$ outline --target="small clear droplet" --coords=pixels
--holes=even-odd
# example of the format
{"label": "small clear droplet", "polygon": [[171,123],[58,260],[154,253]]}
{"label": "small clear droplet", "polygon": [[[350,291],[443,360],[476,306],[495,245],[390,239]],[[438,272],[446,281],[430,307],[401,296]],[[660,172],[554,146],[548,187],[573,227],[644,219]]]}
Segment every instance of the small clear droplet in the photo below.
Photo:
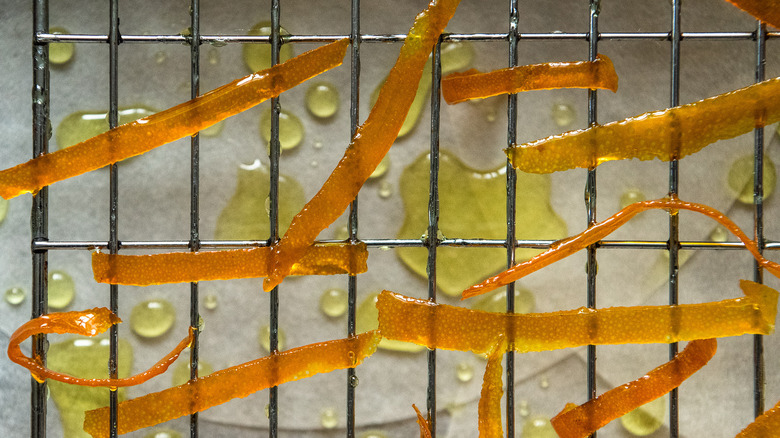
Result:
{"label": "small clear droplet", "polygon": [[558,436],[551,424],[549,419],[545,417],[530,417],[524,422],[521,436],[525,438],[557,438]]}
{"label": "small clear droplet", "polygon": [[313,167],[317,167],[318,165],[319,164],[317,160],[313,160],[310,162],[310,166]]}
{"label": "small clear droplet", "polygon": [[530,414],[529,405],[527,400],[521,400],[519,403],[518,408],[518,412],[522,417],[526,417]]}
{"label": "small clear droplet", "polygon": [[385,174],[389,168],[390,164],[390,158],[387,154],[380,162],[374,171],[369,177],[373,179],[381,176]]}
{"label": "small clear droplet", "polygon": [[218,38],[213,40],[209,43],[214,47],[223,47],[227,45],[227,41],[223,38]]}
{"label": "small clear droplet", "polygon": [[48,276],[48,306],[54,309],[62,309],[68,306],[73,300],[75,296],[75,287],[74,282],[70,275],[62,271],[51,271]]}
{"label": "small clear droplet", "polygon": [[[173,386],[178,386],[183,384],[190,380],[191,372],[190,374],[191,364],[187,358],[183,358],[184,360],[175,367],[172,377],[172,382]],[[200,377],[208,375],[214,372],[213,366],[199,358],[197,367],[198,371],[198,376]]]}
{"label": "small clear droplet", "polygon": [[377,430],[369,430],[371,431],[367,431],[360,435],[360,438],[388,438],[388,436],[385,432]]}
{"label": "small clear droplet", "polygon": [[267,215],[270,216],[271,204],[270,196],[267,196],[265,200],[265,210]]}
{"label": "small clear droplet", "polygon": [[574,122],[576,115],[574,110],[572,106],[568,104],[564,103],[555,103],[552,108],[551,115],[556,125],[560,127],[564,127],[569,126]]}
{"label": "small clear droplet", "polygon": [[155,60],[157,64],[161,64],[166,60],[167,56],[165,52],[163,51],[157,51],[155,54]]}
{"label": "small clear droplet", "polygon": [[539,386],[540,384],[540,388],[545,389],[549,388],[549,380],[547,376],[542,376],[540,379]]}
{"label": "small clear droplet", "polygon": [[337,412],[332,408],[327,408],[322,410],[320,419],[322,427],[326,429],[331,429],[335,428],[338,424],[338,419]]}
{"label": "small clear droplet", "polygon": [[388,251],[390,250],[390,246],[383,245],[378,248],[382,251]]}
{"label": "small clear droplet", "polygon": [[355,375],[351,375],[349,381],[349,383],[352,388],[356,388],[359,384],[359,378]]}
{"label": "small clear droplet", "polygon": [[[72,58],[75,52],[75,43],[50,43],[49,48],[49,60],[52,65],[62,65],[68,63]],[[50,27],[49,31],[53,34],[70,34],[69,31],[61,27]]]}
{"label": "small clear droplet", "polygon": [[729,236],[729,232],[725,228],[721,226],[717,226],[710,234],[710,239],[715,242],[723,242],[727,241]]}
{"label": "small clear droplet", "polygon": [[205,321],[202,316],[203,315],[199,315],[198,320],[198,331],[202,333],[205,329]]}
{"label": "small clear droplet", "polygon": [[313,143],[313,147],[316,149],[321,149],[323,146],[323,142],[319,140],[315,140]]}
{"label": "small clear droplet", "polygon": [[497,111],[494,107],[489,107],[486,111],[486,120],[489,122],[495,122],[497,118]]}
{"label": "small clear droplet", "polygon": [[456,365],[456,376],[459,381],[464,383],[468,382],[472,380],[474,376],[474,369],[472,365],[465,362],[461,362]]}
{"label": "small clear droplet", "polygon": [[342,289],[331,288],[325,291],[320,298],[320,308],[324,314],[330,317],[340,317],[346,313],[348,305],[348,295],[346,291]]}
{"label": "small clear droplet", "polygon": [[264,408],[265,416],[268,418],[270,418],[270,404],[266,404]]}
{"label": "small clear droplet", "polygon": [[312,115],[319,118],[327,118],[333,116],[337,111],[340,105],[339,94],[335,86],[326,82],[319,82],[311,85],[307,90],[305,98],[307,108]]}
{"label": "small clear droplet", "polygon": [[391,183],[386,181],[383,181],[380,185],[378,193],[380,197],[385,199],[390,197],[392,195],[393,191],[393,187]]}
{"label": "small clear droplet", "polygon": [[[744,204],[753,204],[754,178],[753,172],[754,168],[754,159],[753,155],[746,155],[735,160],[732,164],[728,172],[728,186],[732,193],[738,201]],[[776,185],[776,176],[775,167],[772,161],[765,155],[762,162],[763,166],[763,198],[766,199],[773,193]]]}
{"label": "small clear droplet", "polygon": [[631,434],[637,436],[647,436],[657,431],[663,424],[666,414],[668,402],[666,397],[661,397],[650,402],[624,415],[620,419],[621,425]]}
{"label": "small clear droplet", "polygon": [[620,208],[622,209],[636,202],[640,202],[646,200],[644,193],[637,189],[628,189],[621,194],[620,199]]}
{"label": "small clear droplet", "polygon": [[198,133],[203,136],[212,138],[217,136],[223,131],[225,121],[223,120],[204,129]]}
{"label": "small clear droplet", "polygon": [[10,201],[2,198],[0,198],[0,224],[4,221],[7,216],[8,209]]}
{"label": "small clear droplet", "polygon": [[[260,328],[259,335],[259,341],[263,349],[267,352],[271,353],[270,340],[270,326],[265,325]],[[286,343],[286,336],[284,331],[280,327],[277,333],[277,347],[278,351],[283,351],[285,347]]]}
{"label": "small clear droplet", "polygon": [[161,299],[152,299],[140,303],[133,307],[130,317],[130,321],[131,329],[138,335],[145,338],[152,338],[161,336],[171,329],[175,321],[175,309],[169,301]]}
{"label": "small clear droplet", "polygon": [[9,304],[14,305],[19,305],[25,300],[26,296],[24,289],[18,287],[14,287],[9,289],[5,292],[5,299]]}
{"label": "small clear droplet", "polygon": [[170,429],[164,429],[160,430],[153,431],[146,435],[145,438],[181,438],[182,436],[180,432]]}
{"label": "small clear droplet", "polygon": [[217,308],[218,304],[218,297],[213,294],[209,294],[204,297],[204,302],[203,300],[204,307],[208,310],[213,310]]}
{"label": "small clear droplet", "polygon": [[344,225],[337,230],[335,238],[338,240],[347,240],[349,237],[349,229],[347,225]]}
{"label": "small clear droplet", "polygon": [[[271,44],[262,42],[250,43],[243,44],[243,58],[250,71],[254,72],[272,67],[271,66]],[[272,29],[270,21],[263,21],[254,25],[248,33],[250,35],[268,36],[271,35]],[[284,44],[280,47],[279,54],[279,63],[285,62],[293,56],[292,44]],[[280,27],[280,35],[290,35],[285,29]]]}
{"label": "small clear droplet", "polygon": [[[279,114],[279,141],[282,150],[288,150],[297,147],[303,139],[304,135],[304,129],[303,125],[298,117],[285,109],[282,109]],[[269,144],[271,140],[271,126],[272,110],[269,108],[262,113],[260,121],[260,128],[262,136]]]}
{"label": "small clear droplet", "polygon": [[220,58],[218,50],[212,48],[212,49],[208,50],[207,55],[208,63],[212,65],[216,65],[220,62]]}

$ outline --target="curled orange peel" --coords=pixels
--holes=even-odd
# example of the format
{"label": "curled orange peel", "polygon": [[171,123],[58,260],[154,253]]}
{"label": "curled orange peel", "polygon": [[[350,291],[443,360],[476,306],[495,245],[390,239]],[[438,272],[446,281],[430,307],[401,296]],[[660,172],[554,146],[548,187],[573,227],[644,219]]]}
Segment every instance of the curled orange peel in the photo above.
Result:
{"label": "curled orange peel", "polygon": [[778,431],[780,431],[780,401],[774,407],[766,411],[761,415],[756,418],[754,422],[750,424],[739,433],[735,438],[759,438],[774,437],[778,436]]}
{"label": "curled orange peel", "polygon": [[414,99],[424,67],[434,46],[461,0],[432,0],[427,8],[418,15],[404,42],[397,60],[380,91],[377,99],[365,122],[357,129],[341,160],[318,192],[293,219],[282,239],[274,247],[274,259],[272,272],[263,282],[264,291],[270,291],[289,275],[294,264],[304,255],[307,248],[312,245],[319,233],[336,220],[356,197],[360,189],[382,160],[396,139]]}
{"label": "curled orange peel", "polygon": [[[381,337],[376,330],[347,338],[311,344],[270,355],[207,375],[180,385],[119,403],[118,408],[118,434],[123,434],[201,411],[239,397],[246,397],[260,390],[323,373],[357,366],[375,351]],[[84,430],[95,438],[109,436],[110,409],[106,407],[85,412]]]}
{"label": "curled orange peel", "polygon": [[[102,283],[143,286],[158,284],[264,277],[268,273],[271,253],[271,247],[259,247],[248,249],[169,253],[149,255],[124,255],[95,252],[92,255],[93,274],[96,281]],[[301,260],[293,266],[292,275],[315,275],[358,274],[366,271],[368,254],[365,243],[320,244],[309,247]]]}
{"label": "curled orange peel", "polygon": [[618,88],[618,78],[612,62],[607,56],[599,54],[595,61],[565,62],[555,62],[512,67],[484,73],[474,69],[446,76],[441,83],[442,95],[448,104],[454,104],[474,99],[533,90],[568,88],[604,89],[616,92]]}
{"label": "curled orange peel", "polygon": [[483,379],[480,398],[478,404],[478,425],[479,437],[484,437],[486,438],[503,436],[501,417],[501,400],[503,393],[502,370],[501,360],[507,348],[505,337],[502,333],[497,339],[488,354],[487,359],[487,363]]}
{"label": "curled orange peel", "polygon": [[518,352],[545,351],[591,345],[664,343],[749,334],[768,334],[773,331],[777,312],[778,292],[767,286],[742,279],[740,285],[745,297],[705,303],[657,306],[616,307],[595,309],[582,307],[577,309],[543,313],[514,314],[494,313],[435,303],[386,291],[379,294],[377,301],[379,329],[384,338],[414,343],[431,348],[466,351],[482,354],[489,353],[500,335],[505,335],[508,348]]}
{"label": "curled orange peel", "polygon": [[108,387],[112,388],[132,386],[142,383],[166,371],[169,367],[191,343],[193,338],[193,329],[171,352],[146,371],[127,378],[86,379],[76,377],[51,370],[44,366],[39,360],[28,357],[23,354],[20,347],[21,342],[34,335],[41,334],[74,334],[92,337],[104,332],[113,325],[121,322],[121,319],[107,308],[95,308],[85,311],[76,311],[47,314],[31,320],[19,327],[12,335],[10,339],[7,354],[12,361],[28,369],[37,381],[42,382],[46,379],[50,379],[70,384],[94,387]]}
{"label": "curled orange peel", "polygon": [[730,3],[760,20],[780,29],[780,1],[776,0],[726,0]]}
{"label": "curled orange peel", "polygon": [[462,299],[468,298],[483,294],[506,285],[568,256],[601,240],[623,225],[639,213],[653,209],[686,210],[696,212],[712,218],[731,232],[741,241],[758,262],[760,266],[766,269],[775,276],[780,278],[780,264],[768,260],[762,256],[756,243],[752,240],[732,221],[724,214],[706,205],[682,201],[676,198],[662,198],[662,199],[643,201],[631,204],[603,221],[598,223],[577,235],[555,242],[548,250],[524,262],[514,266],[465,290],[462,295]]}
{"label": "curled orange peel", "polygon": [[196,133],[229,117],[252,107],[323,72],[339,66],[342,62],[349,43],[349,39],[343,39],[304,53],[283,63],[239,79],[181,104],[155,114],[115,128],[75,145],[36,157],[31,160],[0,172],[0,196],[9,199],[25,193],[36,193],[44,186],[97,169],[146,152],[162,145]]}
{"label": "curled orange peel", "polygon": [[417,418],[417,422],[419,426],[420,430],[420,438],[432,438],[432,436],[430,428],[430,424],[422,414],[414,403],[412,406],[416,413]]}
{"label": "curled orange peel", "polygon": [[623,120],[556,135],[528,143],[507,148],[505,152],[514,167],[525,172],[534,173],[548,173],[576,168],[593,168],[606,161],[636,158],[643,160],[659,159],[665,161],[684,158],[717,141],[735,137],[761,127],[780,121],[780,78],[775,78],[737,90],[689,104],[643,114]]}
{"label": "curled orange peel", "polygon": [[717,342],[714,338],[690,341],[685,349],[668,362],[652,370],[643,377],[612,389],[593,399],[579,406],[570,404],[550,421],[560,438],[579,438],[588,436],[611,421],[622,416],[643,405],[662,396],[681,385],[683,381],[705,366],[717,351]]}

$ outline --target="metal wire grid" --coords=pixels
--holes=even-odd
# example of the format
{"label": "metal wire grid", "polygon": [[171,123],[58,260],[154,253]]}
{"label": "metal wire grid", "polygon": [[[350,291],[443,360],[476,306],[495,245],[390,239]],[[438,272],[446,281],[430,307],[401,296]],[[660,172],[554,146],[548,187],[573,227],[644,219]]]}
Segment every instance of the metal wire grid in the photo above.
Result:
{"label": "metal wire grid", "polygon": [[[759,22],[754,32],[681,32],[681,0],[673,0],[669,32],[627,32],[599,33],[600,0],[589,0],[589,31],[585,33],[522,33],[518,27],[518,0],[509,0],[508,33],[444,34],[433,52],[430,153],[429,221],[427,239],[361,239],[370,247],[424,246],[428,248],[428,296],[436,301],[436,255],[438,246],[506,247],[508,267],[513,265],[515,248],[548,248],[552,242],[547,240],[515,240],[515,209],[516,173],[507,162],[507,236],[505,240],[477,239],[438,239],[438,185],[441,63],[440,42],[471,41],[504,42],[508,44],[508,66],[518,65],[517,42],[537,40],[588,40],[588,59],[595,60],[599,40],[661,40],[670,42],[670,106],[679,105],[680,43],[683,39],[732,40],[752,40],[756,42],[755,81],[763,81],[767,39],[779,37],[780,33],[767,32],[765,24]],[[278,63],[280,44],[300,42],[327,42],[347,37],[351,39],[351,88],[350,105],[351,133],[357,128],[359,119],[360,48],[362,43],[400,42],[406,37],[402,34],[372,35],[360,33],[360,0],[351,0],[351,27],[349,35],[280,35],[280,0],[271,0],[272,32],[270,36],[206,35],[200,34],[200,0],[191,0],[191,35],[121,35],[119,31],[119,0],[110,0],[109,34],[105,35],[50,34],[48,0],[33,0],[33,157],[48,152],[49,74],[48,44],[54,42],[107,43],[109,47],[109,125],[115,127],[118,119],[118,46],[123,43],[188,43],[191,48],[191,96],[199,95],[200,45],[204,43],[271,43],[273,64]],[[32,242],[32,318],[47,313],[47,251],[106,249],[115,254],[120,248],[190,250],[267,245],[278,240],[279,122],[280,98],[272,99],[271,149],[270,237],[268,242],[242,241],[202,241],[199,235],[199,143],[197,134],[191,138],[191,208],[189,241],[119,241],[117,237],[118,201],[118,168],[112,164],[110,171],[110,234],[107,241],[72,241],[50,240],[48,234],[48,189],[44,188],[33,197],[31,216]],[[669,304],[678,303],[679,249],[742,249],[744,244],[732,242],[679,242],[679,216],[670,214],[668,241],[604,241],[587,248],[587,307],[596,307],[596,248],[669,249]],[[780,242],[766,242],[763,233],[763,171],[764,133],[761,127],[754,132],[754,235],[761,249],[780,249]],[[31,437],[46,437],[46,384],[31,379]],[[754,414],[758,415],[764,411],[764,361],[762,336],[755,334],[753,359],[754,377]],[[514,355],[506,353],[506,422],[508,436],[515,436],[514,377]],[[427,409],[434,435],[436,431],[436,350],[428,351]],[[198,349],[198,284],[192,282],[190,322],[195,334],[190,357],[191,378],[197,378]],[[355,369],[348,369],[346,383],[347,437],[355,436]],[[588,170],[585,186],[585,198],[588,226],[596,223],[597,171]],[[517,96],[509,95],[507,103],[507,145],[514,145],[517,135]],[[347,335],[355,334],[357,277],[349,275]],[[589,398],[596,397],[596,347],[589,345],[587,353],[587,390]],[[270,294],[271,350],[278,349],[278,286]],[[269,392],[269,437],[278,436],[278,394],[275,387]],[[670,396],[670,437],[678,436],[678,403],[676,389]],[[117,376],[117,329],[111,327],[109,370],[111,377]],[[356,198],[349,213],[349,241],[357,241],[358,206]],[[588,93],[588,124],[597,124],[597,92],[591,89]],[[33,339],[33,355],[46,362],[46,337],[40,334]],[[677,194],[679,168],[676,160],[669,164],[669,194]],[[111,391],[111,437],[117,434],[117,394]],[[118,286],[110,287],[110,309],[118,313]],[[514,313],[513,284],[508,287],[506,310]],[[190,417],[191,437],[198,437],[198,414]],[[754,280],[762,282],[762,269],[754,263]],[[670,344],[669,357],[676,355],[677,344]]]}

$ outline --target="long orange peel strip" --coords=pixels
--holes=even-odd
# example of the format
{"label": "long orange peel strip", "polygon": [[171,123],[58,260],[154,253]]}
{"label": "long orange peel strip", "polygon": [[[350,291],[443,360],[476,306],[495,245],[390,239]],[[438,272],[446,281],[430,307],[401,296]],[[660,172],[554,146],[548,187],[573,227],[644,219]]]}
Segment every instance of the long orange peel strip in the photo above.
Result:
{"label": "long orange peel strip", "polygon": [[594,61],[566,62],[555,62],[520,66],[502,69],[484,73],[474,69],[446,76],[441,83],[442,95],[448,104],[454,104],[474,99],[533,90],[542,90],[567,88],[605,89],[616,92],[618,88],[618,78],[612,62],[607,56],[599,54]]}
{"label": "long orange peel strip", "polygon": [[750,424],[739,433],[735,438],[759,438],[774,437],[778,436],[778,431],[780,431],[780,401],[774,407],[764,412],[763,414],[756,418],[754,422]]}
{"label": "long orange peel strip", "polygon": [[422,414],[414,403],[412,406],[416,413],[417,418],[417,422],[419,426],[420,430],[420,438],[432,438],[432,436],[430,428],[430,424]]}
{"label": "long orange peel strip", "polygon": [[196,98],[155,114],[115,128],[77,144],[51,153],[41,155],[27,162],[0,172],[0,196],[9,199],[25,193],[36,193],[44,186],[97,169],[137,155],[184,137],[192,135],[229,117],[250,108],[342,63],[349,41],[343,39],[307,52],[280,64],[234,81]]}
{"label": "long orange peel strip", "polygon": [[616,307],[595,309],[585,308],[544,313],[515,314],[493,313],[435,303],[386,291],[380,294],[377,301],[379,328],[384,338],[414,343],[431,348],[466,351],[482,354],[489,353],[499,335],[505,334],[509,349],[520,352],[545,351],[591,345],[666,343],[751,334],[770,334],[774,329],[777,306],[778,292],[767,286],[742,279],[739,285],[746,296],[715,302],[659,306]]}
{"label": "long orange peel strip", "polygon": [[726,0],[730,3],[760,20],[780,29],[780,1],[776,0]]}
{"label": "long orange peel strip", "polygon": [[20,346],[21,342],[34,335],[41,334],[74,334],[92,337],[104,332],[113,325],[121,322],[121,319],[107,308],[95,308],[85,311],[76,311],[47,314],[31,320],[19,327],[11,336],[8,348],[8,355],[10,360],[28,369],[37,381],[42,382],[46,379],[50,379],[70,384],[94,387],[124,387],[138,385],[166,371],[173,362],[178,358],[182,351],[191,344],[193,337],[192,331],[169,353],[148,370],[130,377],[125,378],[85,379],[61,373],[48,369],[38,360],[25,356],[22,352]]}
{"label": "long orange peel strip", "polygon": [[480,398],[478,404],[478,425],[479,437],[490,438],[503,436],[501,417],[501,400],[503,393],[502,370],[501,360],[507,347],[505,337],[502,333],[495,341],[487,357],[487,363],[483,379]]}
{"label": "long orange peel strip", "polygon": [[283,238],[274,247],[274,263],[273,270],[263,283],[264,290],[269,291],[279,284],[321,232],[341,215],[357,195],[362,186],[379,164],[395,141],[415,96],[426,63],[433,48],[461,0],[432,0],[427,9],[418,14],[401,48],[399,56],[379,94],[376,102],[364,123],[358,127],[341,160],[318,192],[293,219]]}
{"label": "long orange peel strip", "polygon": [[717,350],[717,341],[713,339],[692,340],[682,352],[678,353],[672,360],[652,370],[643,377],[612,389],[579,406],[570,404],[550,421],[560,438],[579,438],[588,436],[611,421],[624,415],[640,406],[660,397],[681,385],[684,381],[708,363]]}
{"label": "long orange peel strip", "polygon": [[675,198],[662,198],[662,199],[643,201],[631,204],[603,221],[598,223],[577,235],[555,242],[548,250],[524,262],[514,266],[465,290],[462,295],[462,299],[468,298],[483,294],[506,285],[568,256],[601,240],[620,227],[641,212],[654,209],[687,210],[703,214],[713,219],[726,228],[744,243],[749,252],[754,256],[760,266],[766,269],[775,276],[780,278],[780,264],[768,260],[762,256],[755,242],[750,239],[739,227],[724,214],[706,205],[682,201]]}
{"label": "long orange peel strip", "polygon": [[706,146],[720,140],[732,138],[770,124],[780,121],[780,78],[775,78],[737,90],[689,104],[647,113],[623,120],[574,131],[507,148],[505,152],[514,167],[527,173],[548,173],[576,168],[593,168],[604,162],[634,158],[649,160],[656,158],[665,161],[682,158],[697,152]]}
{"label": "long orange peel strip", "polygon": [[[143,286],[158,284],[264,277],[268,273],[271,253],[271,247],[260,247],[248,249],[169,253],[150,255],[121,255],[96,252],[92,253],[92,267],[95,280],[102,283]],[[303,258],[293,266],[292,275],[315,275],[358,274],[366,271],[368,254],[365,243],[359,242],[354,244],[325,244],[309,247]]]}
{"label": "long orange peel strip", "polygon": [[[381,337],[376,330],[347,338],[311,344],[277,353],[207,375],[181,385],[122,402],[118,405],[118,433],[122,434],[198,412],[239,397],[246,397],[260,390],[323,373],[357,366],[375,351]],[[109,436],[109,408],[105,407],[85,412],[84,430],[95,438]]]}

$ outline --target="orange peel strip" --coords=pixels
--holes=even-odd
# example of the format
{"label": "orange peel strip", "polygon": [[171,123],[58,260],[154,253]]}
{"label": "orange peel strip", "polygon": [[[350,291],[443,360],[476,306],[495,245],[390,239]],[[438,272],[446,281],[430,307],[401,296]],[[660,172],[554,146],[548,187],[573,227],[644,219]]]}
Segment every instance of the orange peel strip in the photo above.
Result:
{"label": "orange peel strip", "polygon": [[771,25],[780,30],[780,1],[776,0],[726,0],[730,3],[742,10],[748,13],[754,17]]}
{"label": "orange peel strip", "polygon": [[750,239],[737,225],[721,212],[703,204],[687,202],[674,198],[664,198],[660,199],[637,202],[626,207],[603,221],[598,223],[577,235],[555,242],[548,250],[524,262],[514,266],[465,290],[462,295],[462,299],[468,298],[483,294],[506,285],[568,256],[599,241],[607,236],[641,212],[654,209],[688,210],[705,215],[713,219],[726,228],[745,244],[745,246],[758,262],[760,266],[766,269],[776,277],[780,278],[780,264],[768,260],[762,256],[755,242]]}
{"label": "orange peel strip", "polygon": [[682,158],[697,152],[706,146],[720,140],[732,138],[780,120],[780,78],[775,78],[737,90],[689,104],[647,113],[627,119],[553,136],[505,149],[506,154],[514,167],[525,172],[534,173],[548,173],[576,168],[593,168],[606,161],[636,158],[643,160],[659,159],[665,161]]}
{"label": "orange peel strip", "polygon": [[641,378],[612,389],[593,399],[579,406],[569,405],[551,420],[552,426],[561,438],[576,438],[588,436],[611,421],[624,415],[640,406],[660,397],[681,385],[684,381],[708,363],[717,350],[717,341],[714,339],[692,340],[682,352],[678,353],[672,360],[654,369]]}
{"label": "orange peel strip", "polygon": [[500,335],[499,340],[495,342],[491,350],[488,355],[478,407],[478,429],[480,437],[503,437],[501,417],[501,400],[503,393],[502,370],[501,360],[506,349],[506,343],[504,340],[504,335]]}
{"label": "orange peel strip", "polygon": [[763,438],[776,436],[780,430],[780,401],[774,407],[766,411],[761,415],[755,419],[755,421],[742,430],[739,434],[736,435],[736,438]]}
{"label": "orange peel strip", "polygon": [[441,84],[442,94],[447,104],[454,104],[474,99],[533,90],[541,90],[567,88],[606,89],[616,92],[618,88],[618,78],[611,60],[606,56],[599,54],[595,61],[565,62],[555,62],[520,66],[502,69],[484,73],[474,69],[459,73],[450,74],[443,79]]}
{"label": "orange peel strip", "polygon": [[[143,286],[159,284],[262,277],[267,275],[271,251],[270,246],[258,248],[216,251],[167,253],[151,255],[121,255],[96,252],[92,253],[92,267],[95,280],[102,283]],[[292,275],[315,275],[358,274],[366,271],[368,254],[365,243],[360,242],[353,244],[332,244],[316,245],[309,248],[303,258],[293,266]]]}
{"label": "orange peel strip", "polygon": [[27,162],[0,172],[0,196],[9,199],[24,193],[36,193],[44,186],[97,169],[133,156],[139,155],[162,145],[196,133],[229,117],[250,108],[342,63],[349,41],[343,39],[302,54],[283,63],[234,81],[196,98],[155,114],[115,128],[77,144],[51,153],[41,155]]}
{"label": "orange peel strip", "polygon": [[419,426],[420,430],[420,438],[433,438],[430,429],[430,424],[422,414],[420,410],[419,410],[414,403],[412,406],[416,413],[417,417],[417,422]]}
{"label": "orange peel strip", "polygon": [[[246,397],[260,390],[323,373],[357,366],[375,351],[381,337],[376,330],[347,338],[311,344],[277,353],[207,375],[181,385],[122,402],[118,405],[118,433],[123,434],[207,409],[239,397]],[[109,436],[109,408],[105,407],[85,412],[84,430],[95,438]]]}
{"label": "orange peel strip", "polygon": [[664,343],[749,334],[768,334],[773,331],[777,309],[778,292],[767,286],[742,279],[740,286],[746,296],[715,302],[676,305],[621,307],[594,309],[584,308],[544,313],[515,314],[493,313],[435,303],[386,291],[380,294],[377,301],[379,328],[384,338],[414,343],[431,348],[466,351],[482,354],[490,351],[499,335],[505,334],[509,348],[519,352],[545,351],[591,345]]}
{"label": "orange peel strip", "polygon": [[426,9],[418,14],[401,49],[395,65],[390,72],[367,119],[356,131],[341,160],[318,192],[293,219],[283,238],[274,247],[274,261],[273,270],[263,283],[264,290],[269,291],[279,284],[321,232],[341,215],[357,195],[362,186],[379,164],[395,141],[415,96],[424,67],[433,48],[461,0],[432,0]]}
{"label": "orange peel strip", "polygon": [[122,322],[119,317],[106,308],[94,308],[88,310],[46,314],[26,322],[13,333],[10,339],[7,353],[10,360],[28,369],[37,381],[42,382],[46,379],[50,379],[70,384],[94,387],[124,387],[138,385],[166,371],[173,362],[178,358],[182,351],[191,344],[193,337],[192,331],[169,353],[148,370],[130,377],[118,379],[87,379],[75,377],[48,369],[38,360],[25,356],[22,352],[20,346],[21,342],[34,335],[41,334],[74,334],[88,336],[95,336],[106,331],[110,326]]}

